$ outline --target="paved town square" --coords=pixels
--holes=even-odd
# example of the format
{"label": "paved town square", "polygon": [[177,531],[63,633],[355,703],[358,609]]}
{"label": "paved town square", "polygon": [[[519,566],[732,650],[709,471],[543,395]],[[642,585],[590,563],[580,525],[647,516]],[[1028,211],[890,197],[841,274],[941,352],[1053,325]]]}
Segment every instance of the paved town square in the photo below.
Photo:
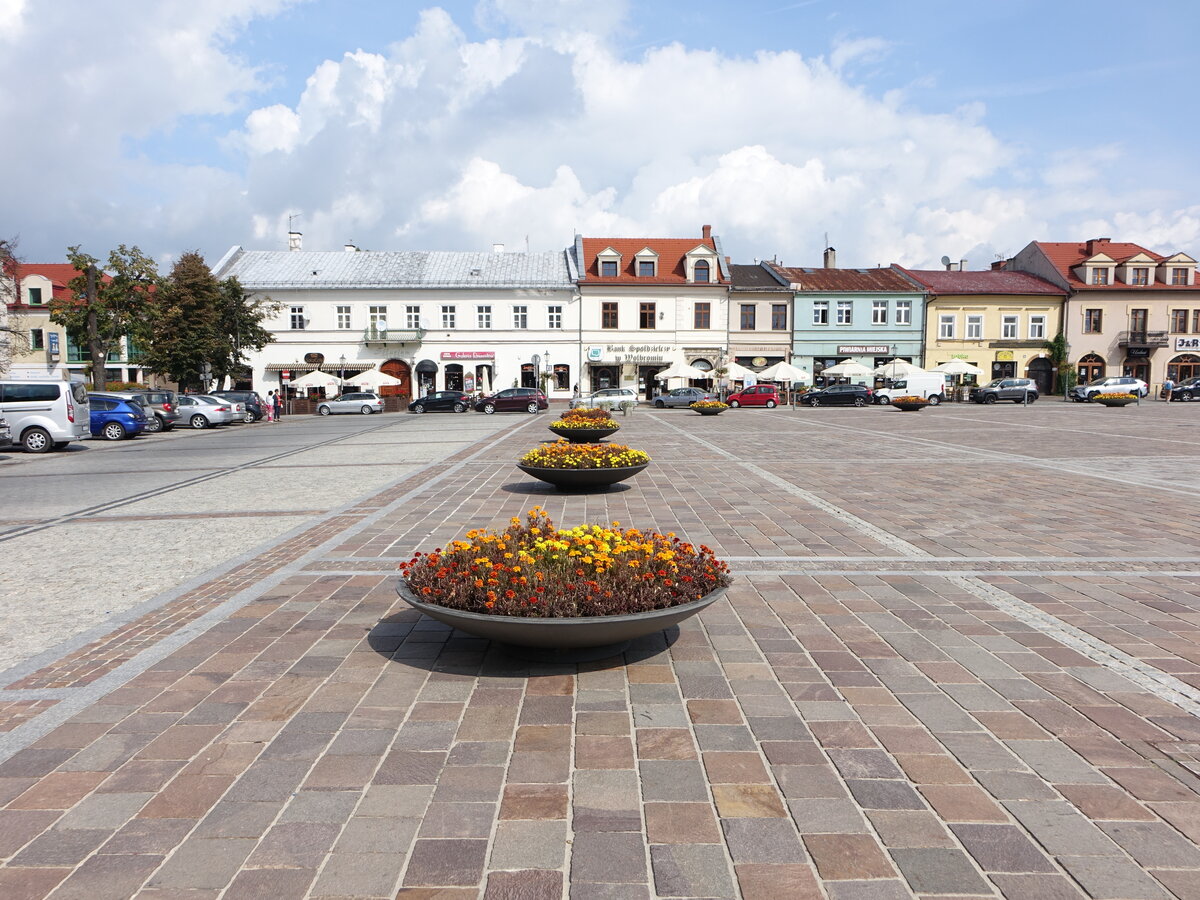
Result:
{"label": "paved town square", "polygon": [[[24,898],[806,898],[1200,898],[1200,552],[1196,539],[1200,446],[1196,405],[1150,401],[1114,409],[1044,398],[1031,406],[951,404],[907,414],[892,408],[733,409],[717,417],[642,408],[622,417],[618,440],[651,453],[649,470],[604,492],[560,493],[516,470],[513,459],[547,437],[548,414],[313,417],[112,445],[88,442],[63,455],[0,455],[4,679],[0,679],[0,898]],[[667,532],[713,548],[735,573],[727,596],[677,628],[636,642],[623,656],[589,663],[532,663],[424,618],[395,595],[399,564],[480,526],[496,527],[540,504],[558,525],[613,522]]]}

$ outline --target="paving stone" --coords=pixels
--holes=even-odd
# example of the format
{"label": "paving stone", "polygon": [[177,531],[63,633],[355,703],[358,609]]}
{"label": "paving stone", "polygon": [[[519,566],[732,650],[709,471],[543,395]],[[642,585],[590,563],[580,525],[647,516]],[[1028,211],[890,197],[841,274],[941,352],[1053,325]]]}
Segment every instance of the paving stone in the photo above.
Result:
{"label": "paving stone", "polygon": [[1083,886],[1089,895],[1097,900],[1113,900],[1131,898],[1138,900],[1162,900],[1171,896],[1140,867],[1123,858],[1105,857],[1076,857],[1066,856],[1059,859],[1060,864]]}
{"label": "paving stone", "polygon": [[21,867],[0,868],[0,896],[14,900],[39,900],[48,896],[55,886],[73,872],[71,867],[25,868]]}
{"label": "paving stone", "polygon": [[381,854],[334,852],[326,860],[311,891],[311,897],[385,897],[394,896],[395,888],[404,864],[404,859],[393,854]]}
{"label": "paving stone", "polygon": [[65,813],[54,826],[59,829],[92,829],[99,828],[114,831],[133,818],[144,805],[154,796],[150,793],[116,793],[112,794],[94,794],[82,799]]}
{"label": "paving stone", "polygon": [[787,811],[781,798],[773,785],[755,784],[712,784],[712,794],[719,815],[723,818],[768,817],[782,817],[787,815]]}
{"label": "paving stone", "polygon": [[876,779],[847,779],[846,784],[855,800],[864,809],[923,809],[924,805],[920,797],[907,781]]}
{"label": "paving stone", "polygon": [[793,823],[786,819],[764,818],[721,819],[726,845],[735,864],[784,864],[803,863],[807,861],[807,855]]}
{"label": "paving stone", "polygon": [[908,900],[913,896],[904,881],[895,880],[857,881],[845,881],[829,883],[826,887],[830,900]]}
{"label": "paving stone", "polygon": [[663,897],[679,896],[694,897],[732,897],[736,895],[728,864],[723,854],[714,853],[712,845],[698,844],[657,844],[650,847],[653,877],[657,895]]}
{"label": "paving stone", "polygon": [[957,850],[936,848],[922,849],[892,849],[891,854],[896,864],[914,892],[932,894],[947,894],[992,895],[991,889],[963,853]]}
{"label": "paving stone", "polygon": [[266,832],[248,859],[247,866],[251,868],[314,868],[331,848],[339,832],[339,827],[331,824],[301,823],[292,822],[276,825]]}
{"label": "paving stone", "polygon": [[491,872],[488,877],[484,900],[561,900],[563,888],[563,874],[557,871],[525,870],[523,871]]}
{"label": "paving stone", "polygon": [[803,840],[821,878],[827,880],[851,880],[895,877],[895,871],[880,847],[872,837],[862,834],[803,834]]}
{"label": "paving stone", "polygon": [[1129,853],[1137,863],[1145,867],[1184,868],[1200,869],[1200,848],[1166,824],[1159,822],[1100,822],[1099,827]]}
{"label": "paving stone", "polygon": [[638,765],[642,796],[646,800],[704,801],[708,799],[707,784],[702,766],[698,761],[686,760],[641,760]]}
{"label": "paving stone", "polygon": [[673,843],[686,844],[717,843],[721,842],[721,834],[711,805],[707,803],[661,803],[645,803],[646,835],[650,843]]}
{"label": "paving stone", "polygon": [[873,810],[867,814],[884,845],[889,848],[932,847],[950,847],[955,845],[946,826],[939,817],[926,811],[898,810]]}
{"label": "paving stone", "polygon": [[153,855],[164,856],[174,848],[196,825],[195,819],[161,819],[149,820],[135,819],[124,826],[109,838],[100,849],[100,853],[117,856],[134,855]]}
{"label": "paving stone", "polygon": [[572,848],[570,870],[571,883],[581,882],[602,883],[644,883],[648,881],[646,867],[646,847],[640,834],[630,833],[583,832],[575,835]]}
{"label": "paving stone", "polygon": [[473,885],[481,882],[487,849],[487,840],[440,839],[434,840],[418,839],[414,845],[404,879],[405,886],[436,885]]}
{"label": "paving stone", "polygon": [[1072,881],[1061,875],[1043,875],[995,874],[990,877],[1000,889],[1006,900],[1079,900],[1088,896]]}
{"label": "paving stone", "polygon": [[222,896],[227,900],[260,900],[265,897],[301,897],[306,895],[309,887],[317,876],[315,869],[273,869],[245,869],[240,872]]}
{"label": "paving stone", "polygon": [[1119,855],[1119,850],[1109,838],[1065,801],[1011,801],[1003,803],[1005,807],[1034,837],[1052,855],[1085,855],[1114,856]]}
{"label": "paving stone", "polygon": [[823,900],[821,890],[809,865],[782,863],[778,864],[744,863],[734,867],[741,897],[745,900],[773,900],[785,896],[791,900]]}
{"label": "paving stone", "polygon": [[55,828],[41,834],[11,859],[10,864],[16,866],[36,866],[43,867],[74,866],[80,863],[110,837],[111,833],[108,829],[87,830],[81,829],[62,830]]}
{"label": "paving stone", "polygon": [[830,750],[828,756],[844,778],[875,779],[894,779],[904,777],[890,755],[880,750]]}
{"label": "paving stone", "polygon": [[803,834],[838,833],[865,833],[868,829],[867,823],[859,807],[850,800],[826,799],[789,799],[787,803],[790,814],[799,832]]}
{"label": "paving stone", "polygon": [[149,879],[147,886],[159,889],[221,889],[231,882],[254,847],[255,840],[241,838],[187,839]]}
{"label": "paving stone", "polygon": [[500,819],[557,819],[566,817],[568,804],[567,789],[565,785],[539,785],[509,784],[505,786],[499,815]]}
{"label": "paving stone", "polygon": [[1055,871],[1053,865],[1024,834],[1022,830],[1010,825],[959,824],[950,826],[967,851],[985,872],[1035,873]]}
{"label": "paving stone", "polygon": [[567,844],[567,824],[565,820],[507,820],[497,824],[488,865],[494,869],[557,869],[562,867]]}
{"label": "paving stone", "polygon": [[637,728],[636,733],[636,752],[639,759],[695,759],[697,754],[690,730],[683,728]]}

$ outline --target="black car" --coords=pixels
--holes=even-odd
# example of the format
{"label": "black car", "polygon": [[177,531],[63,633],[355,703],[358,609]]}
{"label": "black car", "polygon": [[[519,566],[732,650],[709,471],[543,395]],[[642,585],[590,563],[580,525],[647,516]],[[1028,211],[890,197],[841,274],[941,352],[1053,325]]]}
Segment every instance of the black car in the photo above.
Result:
{"label": "black car", "polygon": [[471,405],[470,395],[460,391],[438,391],[429,394],[414,401],[407,406],[409,412],[419,413],[441,411],[459,413],[467,411]]}
{"label": "black car", "polygon": [[872,403],[873,391],[864,385],[848,384],[832,385],[822,389],[808,391],[800,398],[800,402],[813,407],[819,406],[850,405],[861,407],[866,406]]}
{"label": "black car", "polygon": [[1171,399],[1188,402],[1193,400],[1200,399],[1200,377],[1196,377],[1178,383],[1173,389]]}
{"label": "black car", "polygon": [[548,402],[544,393],[537,388],[516,387],[502,390],[494,394],[481,398],[474,403],[474,409],[491,415],[497,411],[525,411],[531,413],[536,413],[540,410],[548,408]]}
{"label": "black car", "polygon": [[215,396],[244,404],[246,409],[244,420],[247,424],[261,420],[264,416],[264,407],[262,399],[256,391],[221,390],[209,392],[211,396]]}

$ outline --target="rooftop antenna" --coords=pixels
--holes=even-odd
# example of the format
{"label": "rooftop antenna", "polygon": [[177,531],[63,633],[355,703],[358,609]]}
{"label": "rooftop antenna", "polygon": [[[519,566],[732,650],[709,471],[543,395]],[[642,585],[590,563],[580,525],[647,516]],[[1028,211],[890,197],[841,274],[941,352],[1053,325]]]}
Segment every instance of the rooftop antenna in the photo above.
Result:
{"label": "rooftop antenna", "polygon": [[940,261],[947,271],[950,271],[951,261],[948,255],[943,255]]}

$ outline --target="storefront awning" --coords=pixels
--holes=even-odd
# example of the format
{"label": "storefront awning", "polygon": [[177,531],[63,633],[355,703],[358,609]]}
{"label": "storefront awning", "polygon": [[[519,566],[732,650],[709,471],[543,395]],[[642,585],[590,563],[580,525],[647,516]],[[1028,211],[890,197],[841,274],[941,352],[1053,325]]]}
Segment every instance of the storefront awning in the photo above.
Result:
{"label": "storefront awning", "polygon": [[415,371],[419,373],[436,373],[438,370],[438,363],[428,359],[423,359],[416,364]]}

